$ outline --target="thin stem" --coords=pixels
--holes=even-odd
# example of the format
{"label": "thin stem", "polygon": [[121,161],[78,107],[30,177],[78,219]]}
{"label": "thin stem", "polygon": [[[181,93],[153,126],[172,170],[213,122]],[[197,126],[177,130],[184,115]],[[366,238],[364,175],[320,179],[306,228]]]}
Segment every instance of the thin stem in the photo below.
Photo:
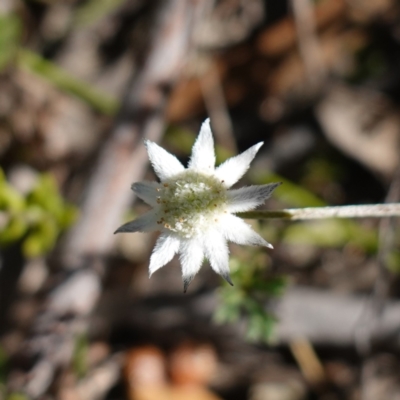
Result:
{"label": "thin stem", "polygon": [[336,206],[332,207],[320,207],[293,209],[287,209],[276,211],[262,210],[237,213],[237,216],[246,219],[274,219],[278,218],[282,219],[299,220],[319,219],[328,218],[354,218],[385,217],[400,217],[400,203],[389,203],[385,204],[361,205]]}

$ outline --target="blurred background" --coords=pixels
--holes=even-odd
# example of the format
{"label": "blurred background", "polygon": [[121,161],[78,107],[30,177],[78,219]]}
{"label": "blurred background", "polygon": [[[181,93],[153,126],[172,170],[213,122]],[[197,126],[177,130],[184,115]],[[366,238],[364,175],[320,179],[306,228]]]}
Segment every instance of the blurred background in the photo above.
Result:
{"label": "blurred background", "polygon": [[142,140],[154,140],[186,163],[202,121],[210,115],[219,163],[260,141],[265,143],[240,185],[283,182],[264,207],[270,209],[400,201],[399,139],[400,63],[400,4],[393,0],[0,0],[0,399],[17,400],[36,399],[87,400],[106,399],[153,400],[304,400],[309,399],[400,400],[400,232],[397,220],[327,220],[315,222],[251,221],[255,229],[274,245],[274,251],[231,245],[232,287],[225,285],[206,263],[183,295],[180,267],[176,259],[148,279],[148,262],[157,234],[137,233],[113,236],[116,227],[146,211],[146,205],[134,198],[129,186],[135,181],[154,180]]}

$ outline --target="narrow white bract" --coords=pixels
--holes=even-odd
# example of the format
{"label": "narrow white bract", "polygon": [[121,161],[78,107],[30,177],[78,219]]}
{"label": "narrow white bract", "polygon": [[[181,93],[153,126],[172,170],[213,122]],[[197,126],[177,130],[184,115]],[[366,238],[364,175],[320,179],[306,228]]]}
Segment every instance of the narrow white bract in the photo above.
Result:
{"label": "narrow white bract", "polygon": [[142,216],[123,225],[115,232],[161,231],[151,257],[149,269],[150,275],[170,261],[177,252],[180,256],[184,288],[184,292],[201,267],[204,257],[208,259],[214,271],[232,284],[229,274],[229,266],[227,241],[248,245],[259,245],[271,248],[273,247],[255,232],[244,221],[232,213],[250,211],[263,203],[280,183],[274,183],[231,190],[228,189],[244,175],[262,143],[257,144],[241,154],[228,160],[216,168],[214,146],[209,118],[203,124],[198,137],[193,147],[190,161],[187,169],[172,155],[153,142],[145,141],[151,163],[161,182],[142,182],[133,184],[132,188],[138,197],[154,208]]}

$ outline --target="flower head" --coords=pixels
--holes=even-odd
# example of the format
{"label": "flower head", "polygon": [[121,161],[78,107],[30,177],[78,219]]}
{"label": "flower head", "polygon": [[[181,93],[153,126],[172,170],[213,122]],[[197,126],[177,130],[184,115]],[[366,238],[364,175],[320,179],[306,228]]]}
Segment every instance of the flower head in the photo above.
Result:
{"label": "flower head", "polygon": [[203,124],[198,137],[193,147],[190,162],[186,170],[178,159],[151,141],[145,141],[150,161],[161,182],[142,182],[133,184],[132,189],[138,197],[154,208],[142,216],[121,226],[115,233],[124,232],[136,232],[161,231],[150,259],[149,271],[151,275],[171,260],[179,252],[185,292],[190,283],[201,267],[204,257],[208,259],[214,271],[232,284],[229,274],[228,241],[246,245],[259,245],[272,248],[272,245],[267,242],[240,218],[233,214],[251,210],[263,203],[280,183],[244,187],[239,189],[230,189],[244,174],[263,143],[258,143],[239,155],[229,159],[215,169],[215,156],[213,140],[209,118]]}

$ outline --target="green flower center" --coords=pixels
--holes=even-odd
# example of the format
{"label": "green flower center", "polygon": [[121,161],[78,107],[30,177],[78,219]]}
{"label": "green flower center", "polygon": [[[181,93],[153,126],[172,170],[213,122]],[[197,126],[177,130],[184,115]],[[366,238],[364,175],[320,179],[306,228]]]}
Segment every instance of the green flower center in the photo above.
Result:
{"label": "green flower center", "polygon": [[187,170],[172,179],[165,181],[162,188],[157,190],[160,192],[156,202],[160,204],[160,213],[157,223],[162,225],[166,228],[177,233],[183,237],[190,238],[195,236],[203,232],[213,224],[217,222],[220,215],[225,212],[225,207],[227,202],[226,189],[223,185],[223,183],[213,176],[203,174],[195,171]]}

